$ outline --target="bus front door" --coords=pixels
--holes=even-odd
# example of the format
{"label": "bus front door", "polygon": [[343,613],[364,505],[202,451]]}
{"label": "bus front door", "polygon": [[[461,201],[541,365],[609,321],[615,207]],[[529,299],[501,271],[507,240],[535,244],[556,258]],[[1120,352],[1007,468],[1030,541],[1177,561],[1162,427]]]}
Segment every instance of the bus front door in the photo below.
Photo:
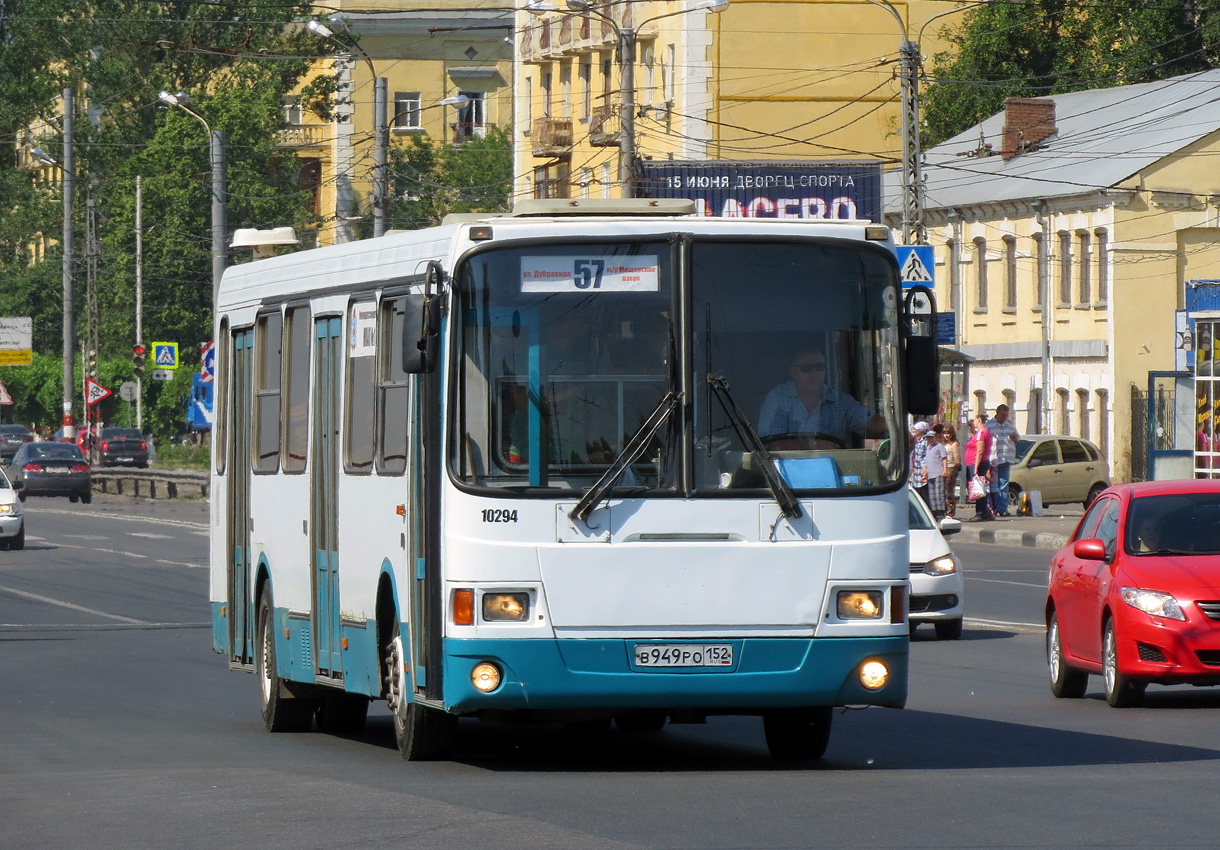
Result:
{"label": "bus front door", "polygon": [[230,454],[227,463],[229,528],[227,574],[231,664],[253,665],[253,640],[251,615],[249,547],[250,529],[250,454],[253,329],[233,331],[233,362],[231,403]]}
{"label": "bus front door", "polygon": [[314,637],[318,673],[339,676],[343,673],[340,647],[337,518],[339,443],[339,378],[342,361],[342,321],[338,318],[324,318],[316,321],[316,349],[313,406],[313,434],[311,474],[311,550],[313,558]]}

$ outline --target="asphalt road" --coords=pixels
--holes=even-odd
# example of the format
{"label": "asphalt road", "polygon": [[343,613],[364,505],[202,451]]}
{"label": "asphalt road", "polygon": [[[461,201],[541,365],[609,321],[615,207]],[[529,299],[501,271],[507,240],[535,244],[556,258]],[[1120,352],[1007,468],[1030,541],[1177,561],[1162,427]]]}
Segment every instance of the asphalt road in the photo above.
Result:
{"label": "asphalt road", "polygon": [[102,496],[86,507],[62,499],[30,500],[28,549],[0,556],[0,848],[472,848],[718,848],[1214,847],[1219,823],[1213,788],[1220,762],[1220,690],[1150,688],[1145,709],[1109,710],[1095,682],[1084,701],[1056,701],[1047,689],[1039,622],[1048,552],[961,543],[956,549],[967,567],[967,623],[962,641],[940,642],[922,628],[912,644],[912,690],[907,710],[847,711],[837,717],[827,757],[819,763],[782,766],[769,759],[756,718],[713,718],[707,725],[671,726],[659,734],[574,735],[556,727],[506,728],[463,722],[461,751],[451,763],[403,763],[394,748],[389,718],[378,703],[364,732],[350,737],[267,734],[260,723],[253,676],[229,672],[210,648],[203,503],[141,503]]}

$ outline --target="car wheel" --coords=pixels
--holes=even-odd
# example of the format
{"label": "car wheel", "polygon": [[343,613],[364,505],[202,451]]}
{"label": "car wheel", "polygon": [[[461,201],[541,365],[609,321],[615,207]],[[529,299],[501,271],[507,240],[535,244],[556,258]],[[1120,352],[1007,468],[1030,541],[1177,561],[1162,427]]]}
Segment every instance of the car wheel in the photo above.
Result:
{"label": "car wheel", "polygon": [[763,716],[765,738],[769,750],[773,758],[787,760],[791,759],[816,760],[823,756],[827,747],[832,726],[833,712],[832,707],[816,707],[814,708],[777,709],[766,712]]}
{"label": "car wheel", "polygon": [[1083,507],[1087,510],[1091,505],[1104,490],[1105,489],[1105,485],[1098,483],[1091,488],[1086,499],[1083,503]]}
{"label": "car wheel", "polygon": [[315,711],[315,702],[292,697],[284,692],[277,669],[271,596],[268,588],[261,593],[257,615],[257,638],[255,646],[255,669],[260,691],[260,705],[265,727],[270,732],[306,732],[310,729]]}
{"label": "car wheel", "polygon": [[963,627],[963,621],[960,617],[956,619],[939,621],[934,622],[935,631],[938,639],[943,640],[956,640],[961,638]]}
{"label": "car wheel", "polygon": [[1060,630],[1056,614],[1052,614],[1048,623],[1046,641],[1051,691],[1056,698],[1081,698],[1087,689],[1088,674],[1067,666],[1064,660]]}
{"label": "car wheel", "polygon": [[25,537],[25,531],[24,522],[23,522],[16,536],[11,539],[8,543],[8,548],[11,550],[20,550],[24,549]]}
{"label": "car wheel", "polygon": [[91,504],[92,499],[92,495],[91,491],[85,491],[80,495],[80,499],[83,504]]}
{"label": "car wheel", "polygon": [[1106,698],[1109,705],[1116,708],[1136,707],[1143,703],[1146,684],[1132,681],[1118,671],[1117,658],[1117,637],[1113,621],[1107,621],[1103,643],[1103,674]]}
{"label": "car wheel", "polygon": [[1015,512],[1020,502],[1021,489],[1018,485],[1010,483],[1007,489],[1007,501],[1010,510]]}
{"label": "car wheel", "polygon": [[69,497],[70,503],[76,503],[78,500],[78,496],[75,494],[70,494]]}

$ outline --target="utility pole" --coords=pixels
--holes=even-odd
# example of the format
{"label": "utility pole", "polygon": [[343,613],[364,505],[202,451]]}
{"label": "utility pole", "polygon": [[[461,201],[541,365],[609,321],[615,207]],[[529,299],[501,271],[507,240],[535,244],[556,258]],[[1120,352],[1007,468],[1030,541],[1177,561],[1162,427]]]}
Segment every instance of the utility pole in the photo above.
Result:
{"label": "utility pole", "polygon": [[634,27],[624,27],[619,30],[619,54],[621,98],[619,178],[621,182],[621,197],[626,198],[635,198],[635,120],[636,114],[634,80],[634,69],[636,58],[636,31]]}
{"label": "utility pole", "polygon": [[226,133],[222,130],[213,130],[209,129],[210,147],[212,194],[211,216],[212,222],[213,308],[217,302],[221,279],[227,264],[227,201],[226,178]]}
{"label": "utility pole", "polygon": [[[135,234],[136,238],[135,281],[135,345],[142,345],[143,330],[142,325],[143,294],[142,253],[142,177],[137,175],[136,185]],[[137,389],[136,396],[136,427],[142,431],[142,375],[136,375],[135,380]]]}
{"label": "utility pole", "polygon": [[63,434],[66,439],[75,440],[73,409],[75,388],[74,371],[75,348],[74,344],[75,324],[73,305],[73,214],[74,168],[73,140],[74,124],[74,90],[66,87],[63,91],[63,140],[64,146],[61,171],[63,183],[63,231],[62,236],[63,270]]}
{"label": "utility pole", "polygon": [[902,222],[903,244],[908,245],[926,245],[926,232],[923,215],[921,153],[919,122],[918,81],[920,50],[917,42],[905,39],[900,43],[900,63],[902,112],[901,123],[903,209]]}
{"label": "utility pole", "polygon": [[1050,288],[1050,254],[1049,221],[1046,201],[1039,200],[1034,202],[1033,206],[1041,232],[1041,245],[1038,258],[1038,288],[1041,304],[1041,349],[1042,369],[1041,412],[1041,433],[1051,433],[1051,394],[1053,390],[1053,357],[1051,352],[1052,320],[1053,319]]}

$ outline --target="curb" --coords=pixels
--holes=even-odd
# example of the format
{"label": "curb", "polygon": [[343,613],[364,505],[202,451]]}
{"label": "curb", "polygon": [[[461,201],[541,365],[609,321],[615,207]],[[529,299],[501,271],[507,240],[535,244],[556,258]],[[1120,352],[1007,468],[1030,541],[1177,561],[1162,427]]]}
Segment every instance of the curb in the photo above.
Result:
{"label": "curb", "polygon": [[992,544],[1015,547],[1031,548],[1054,551],[1065,545],[1070,538],[1070,534],[1062,534],[1051,532],[1020,531],[1014,530],[988,528],[984,529],[975,529],[964,526],[961,532],[953,537],[966,542]]}

